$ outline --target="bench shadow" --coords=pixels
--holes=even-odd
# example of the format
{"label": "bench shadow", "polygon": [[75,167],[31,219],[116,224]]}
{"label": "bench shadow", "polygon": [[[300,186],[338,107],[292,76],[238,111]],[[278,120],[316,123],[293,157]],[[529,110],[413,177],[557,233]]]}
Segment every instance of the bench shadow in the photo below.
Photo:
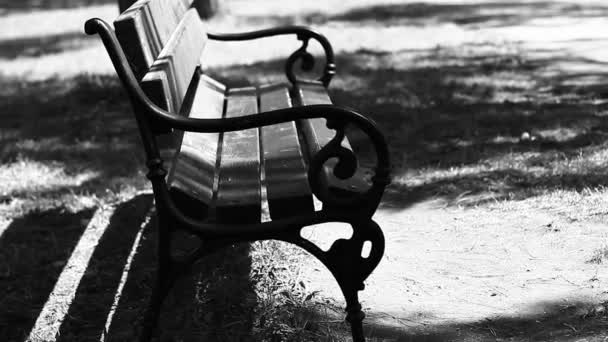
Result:
{"label": "bench shadow", "polygon": [[[179,279],[164,302],[159,321],[153,340],[163,341],[170,340],[193,341],[250,341],[253,333],[253,315],[257,299],[250,276],[251,261],[249,244],[239,244],[221,250],[200,260],[188,275]],[[117,341],[134,340],[141,332],[142,318],[148,305],[156,273],[156,221],[154,217],[142,240],[142,245],[135,257],[111,326],[106,335],[106,341]],[[182,236],[179,245],[184,246],[188,236]]]}
{"label": "bench shadow", "polygon": [[24,216],[14,219],[0,238],[0,286],[2,294],[0,301],[0,335],[4,341],[22,341],[27,337],[50,294],[58,278],[93,214],[94,210],[87,209],[76,212],[72,212],[64,208],[57,208],[47,210],[30,212]]}
{"label": "bench shadow", "polygon": [[116,208],[101,238],[92,255],[86,270],[80,282],[76,293],[65,319],[61,325],[57,341],[98,341],[105,328],[106,319],[113,303],[115,294],[120,282],[124,266],[131,251],[132,245],[138,232],[152,205],[152,195],[147,194],[137,196],[130,200],[122,203]]}
{"label": "bench shadow", "polygon": [[70,32],[66,33],[16,39],[4,40],[0,41],[0,58],[7,59],[16,59],[22,57],[39,57],[50,54],[56,54],[71,50],[78,50],[94,44],[95,40],[91,37],[86,35],[81,32]]}
{"label": "bench shadow", "polygon": [[414,316],[406,319],[406,324],[397,322],[393,324],[379,323],[367,323],[365,327],[370,341],[381,341],[385,339],[400,342],[476,341],[503,340],[550,341],[564,341],[587,340],[600,341],[607,337],[608,321],[606,315],[606,303],[592,303],[581,301],[568,302],[561,300],[532,303],[527,307],[529,314],[525,314],[515,317],[488,317],[479,321],[448,324],[421,323]]}

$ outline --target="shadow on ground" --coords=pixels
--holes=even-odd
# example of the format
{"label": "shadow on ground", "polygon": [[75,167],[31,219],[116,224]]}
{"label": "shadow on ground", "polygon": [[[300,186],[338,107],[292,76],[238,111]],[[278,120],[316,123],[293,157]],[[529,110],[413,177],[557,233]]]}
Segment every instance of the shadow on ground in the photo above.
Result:
{"label": "shadow on ground", "polygon": [[96,41],[94,37],[88,36],[81,32],[69,32],[60,34],[48,35],[40,37],[32,37],[0,41],[0,58],[9,59],[16,59],[22,57],[39,57],[50,54],[55,54],[68,51],[81,49],[94,44]]}
{"label": "shadow on ground", "polygon": [[[201,260],[188,276],[179,279],[164,302],[157,330],[154,334],[155,338],[162,341],[169,340],[200,341],[234,341],[246,339],[253,335],[253,311],[256,306],[256,297],[251,279],[249,278],[251,263],[248,244],[243,244],[227,248]],[[142,318],[147,307],[155,278],[156,268],[154,248],[156,241],[154,220],[144,238],[143,247],[135,257],[131,272],[125,285],[122,297],[109,330],[106,335],[106,341],[117,341],[134,340],[141,332]],[[70,328],[66,326],[66,332],[73,332]]]}
{"label": "shadow on ground", "polygon": [[117,0],[21,0],[17,1],[11,0],[0,0],[0,15],[18,11],[44,10],[53,9],[70,8],[90,6],[110,3],[117,4]]}
{"label": "shadow on ground", "polygon": [[23,341],[29,333],[54,286],[56,281],[93,214],[93,210],[89,209],[77,212],[70,212],[64,209],[53,209],[40,212],[32,212],[22,217],[15,219],[0,238],[0,286],[1,290],[0,305],[0,334],[4,341]]}
{"label": "shadow on ground", "polygon": [[373,21],[383,23],[399,21],[401,23],[412,25],[429,25],[443,23],[451,23],[459,25],[507,26],[524,24],[534,19],[563,17],[586,18],[602,18],[608,13],[608,7],[600,5],[577,4],[573,2],[535,1],[529,2],[501,1],[496,2],[485,2],[470,4],[441,4],[426,2],[420,2],[404,4],[378,5],[354,9],[346,13],[333,16],[328,20],[352,21],[356,22],[367,21]]}
{"label": "shadow on ground", "polygon": [[365,328],[371,341],[386,339],[398,342],[428,342],[451,341],[493,341],[498,340],[521,341],[602,341],[607,338],[608,318],[606,314],[606,304],[579,302],[560,302],[538,302],[529,306],[530,314],[524,314],[517,317],[489,317],[481,321],[439,325],[432,324],[418,325],[414,314],[411,326],[407,322],[404,327],[390,326],[379,324],[367,324]]}
{"label": "shadow on ground", "polygon": [[[131,269],[115,310],[109,332],[105,331],[108,315],[111,311],[124,269],[136,236],[152,204],[152,195],[140,195],[119,205],[113,213],[80,281],[73,301],[57,336],[57,341],[98,341],[103,333],[107,341],[134,340],[140,333],[142,318],[148,303],[156,272],[156,219],[146,222],[139,246],[131,264]],[[42,212],[34,212],[13,220],[0,239],[0,283],[2,290],[0,321],[0,335],[7,341],[23,341],[29,333],[53,289],[73,250],[93,216],[94,210],[72,213],[64,209],[54,209]],[[257,300],[249,274],[251,265],[248,243],[227,248],[202,260],[189,276],[180,280],[166,300],[161,316],[157,337],[163,340],[170,339],[223,341],[240,340],[253,335],[253,312]],[[183,241],[177,244],[183,248],[187,244]]]}
{"label": "shadow on ground", "polygon": [[[65,319],[62,323],[57,341],[98,341],[102,332],[105,328],[106,319],[112,306],[123,271],[137,234],[152,205],[152,195],[139,195],[128,201],[121,203],[115,210],[105,231],[89,261],[88,267],[79,284],[76,294]],[[149,245],[143,245],[142,249],[154,247]],[[153,227],[144,227],[149,231]]]}
{"label": "shadow on ground", "polygon": [[78,179],[78,175],[88,173],[92,176],[81,182],[77,181],[69,185],[30,187],[9,186],[9,191],[0,195],[8,201],[24,197],[51,198],[66,194],[104,195],[108,192],[117,192],[125,186],[132,186],[138,189],[144,189],[145,180],[142,176],[143,154],[140,150],[138,134],[131,109],[116,77],[84,75],[67,79],[55,78],[42,81],[28,81],[4,78],[0,85],[0,93],[4,100],[0,106],[0,112],[4,113],[0,121],[1,132],[0,137],[0,164],[9,165],[21,161],[28,163],[40,162],[61,170],[67,179],[74,178]]}
{"label": "shadow on ground", "polygon": [[345,22],[360,25],[393,25],[426,26],[445,24],[453,24],[467,27],[500,27],[530,24],[535,20],[562,18],[584,19],[589,18],[604,18],[608,13],[608,6],[597,4],[582,4],[571,1],[558,2],[554,1],[532,1],[528,2],[514,1],[497,1],[473,3],[443,3],[419,1],[400,4],[382,4],[355,8],[343,13],[331,15],[316,12],[300,14],[292,16],[269,16],[257,17],[253,16],[242,18],[252,23],[272,22],[276,24],[286,24],[303,23],[319,25],[329,22]]}

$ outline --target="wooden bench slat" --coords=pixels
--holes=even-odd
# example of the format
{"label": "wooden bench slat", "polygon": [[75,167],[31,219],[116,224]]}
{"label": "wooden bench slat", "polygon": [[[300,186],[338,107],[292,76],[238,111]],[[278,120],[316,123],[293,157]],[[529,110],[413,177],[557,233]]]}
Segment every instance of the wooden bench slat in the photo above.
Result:
{"label": "wooden bench slat", "polygon": [[[331,189],[340,191],[353,192],[363,192],[371,186],[370,180],[371,172],[365,168],[359,167],[356,174],[352,177],[346,180],[338,179],[332,172],[336,160],[330,160],[325,165],[325,180]],[[309,156],[313,156],[335,136],[335,131],[327,128],[325,119],[300,120],[300,127],[307,143]],[[322,84],[310,83],[298,83],[296,87],[295,95],[298,101],[302,105],[329,104],[332,103],[327,91]],[[342,146],[352,151],[352,147],[345,136]]]}
{"label": "wooden bench slat", "polygon": [[145,8],[150,0],[141,0],[135,3],[119,16],[114,22],[115,32],[123,50],[125,53],[137,78],[141,79],[145,74],[154,61],[160,51],[156,49],[154,42],[151,22],[147,15]]}
{"label": "wooden bench slat", "polygon": [[[142,83],[141,85],[144,92],[157,106],[170,112],[175,112],[174,104],[169,95],[170,94],[169,83],[166,74],[162,72],[154,72],[146,74],[147,81]],[[157,143],[160,150],[160,155],[163,160],[168,160],[172,159],[176,151],[176,149],[181,139],[181,135],[168,131],[167,132],[157,135]],[[171,165],[168,165],[168,170],[171,171]]]}
{"label": "wooden bench slat", "polygon": [[182,19],[189,7],[187,1],[163,0],[139,0],[122,13],[114,22],[117,37],[131,64],[137,77],[140,78],[147,72],[152,64],[169,40],[179,23]]}
{"label": "wooden bench slat", "polygon": [[184,16],[188,9],[186,5],[183,1],[169,0],[150,0],[148,3],[148,8],[150,15],[153,20],[159,51],[159,53],[168,42],[176,28]]}
{"label": "wooden bench slat", "polygon": [[146,74],[145,81],[141,81],[141,86],[144,92],[153,103],[162,108],[170,112],[175,112],[177,111],[170,95],[171,92],[170,83],[166,73],[161,70],[155,70]]}
{"label": "wooden bench slat", "polygon": [[[213,197],[218,145],[220,133],[210,133],[184,132],[180,150],[176,153],[168,179],[168,184],[172,190],[179,191],[204,204],[197,210],[203,210],[210,204]],[[189,116],[193,118],[216,119],[222,117],[225,97],[225,87],[206,75],[202,75],[199,80],[193,100]]]}
{"label": "wooden bench slat", "polygon": [[[216,205],[219,219],[224,222],[260,222],[261,216],[260,153],[259,144],[259,130],[255,128],[241,131],[229,132],[224,133],[222,142],[219,175],[219,180]],[[257,113],[258,106],[255,88],[242,88],[238,89],[231,89],[228,93],[226,107],[226,117],[236,117],[248,114]]]}
{"label": "wooden bench slat", "polygon": [[[171,99],[174,105],[175,110],[179,112],[186,93],[193,76],[193,72],[198,64],[199,57],[202,53],[206,40],[206,36],[202,21],[200,19],[195,9],[191,9],[186,13],[166,45],[156,60],[151,67],[149,73],[160,72],[166,73],[171,91]],[[143,79],[143,83],[147,82],[148,74]]]}
{"label": "wooden bench slat", "polygon": [[[314,211],[311,191],[308,184],[306,168],[298,138],[295,122],[289,122],[276,125],[262,127],[261,134],[267,195],[271,219],[275,219]],[[260,88],[260,110],[264,112],[284,108],[288,108],[292,106],[287,85],[274,85]]]}
{"label": "wooden bench slat", "polygon": [[[198,63],[198,59],[204,47],[206,36],[196,10],[192,9],[186,13],[165,47],[144,77],[141,82],[142,89],[151,100],[160,107],[172,113],[180,113],[184,100]],[[175,131],[158,135],[158,144],[161,151],[161,156],[165,161],[172,158],[182,139],[182,132]]]}

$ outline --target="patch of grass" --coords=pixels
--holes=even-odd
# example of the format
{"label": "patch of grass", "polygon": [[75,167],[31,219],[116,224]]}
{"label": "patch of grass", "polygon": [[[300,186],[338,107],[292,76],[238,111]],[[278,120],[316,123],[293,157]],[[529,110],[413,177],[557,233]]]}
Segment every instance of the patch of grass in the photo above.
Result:
{"label": "patch of grass", "polygon": [[19,1],[3,0],[0,3],[0,7],[5,11],[20,11],[43,10],[65,8],[69,8],[91,6],[100,4],[115,3],[117,2],[113,0],[48,0],[44,1],[36,0],[23,0]]}
{"label": "patch of grass", "polygon": [[594,264],[603,264],[607,259],[608,261],[608,246],[604,246],[595,250],[593,253],[592,257],[588,260],[587,259],[587,263]]}
{"label": "patch of grass", "polygon": [[71,206],[88,197],[88,203],[103,201],[110,202],[123,197],[125,193],[133,193],[150,188],[143,174],[143,154],[139,148],[138,135],[128,102],[115,77],[82,75],[77,77],[64,79],[56,78],[43,81],[28,81],[6,78],[2,79],[0,95],[6,100],[0,104],[0,109],[4,114],[0,119],[1,132],[0,137],[0,213],[5,213],[11,217],[16,216],[15,211],[25,213],[28,209]]}
{"label": "patch of grass", "polygon": [[251,278],[254,282],[258,301],[255,318],[254,335],[256,340],[263,341],[343,341],[345,336],[349,334],[349,328],[343,320],[343,315],[336,316],[334,307],[318,296],[317,292],[308,290],[304,281],[299,274],[301,268],[297,266],[311,257],[297,247],[276,241],[255,242],[252,246],[252,263]]}

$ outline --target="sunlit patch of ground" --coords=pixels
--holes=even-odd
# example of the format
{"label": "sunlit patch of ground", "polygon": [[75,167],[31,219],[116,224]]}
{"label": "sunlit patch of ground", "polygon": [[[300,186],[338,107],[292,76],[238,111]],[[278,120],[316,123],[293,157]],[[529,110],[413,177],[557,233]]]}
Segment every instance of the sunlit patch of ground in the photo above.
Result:
{"label": "sunlit patch of ground", "polygon": [[66,174],[64,168],[60,165],[55,165],[25,160],[19,160],[18,162],[0,167],[0,181],[3,185],[3,191],[2,198],[6,201],[10,198],[26,193],[33,195],[42,191],[47,191],[62,187],[78,187],[86,181],[96,176],[95,172],[85,172],[71,176]]}

